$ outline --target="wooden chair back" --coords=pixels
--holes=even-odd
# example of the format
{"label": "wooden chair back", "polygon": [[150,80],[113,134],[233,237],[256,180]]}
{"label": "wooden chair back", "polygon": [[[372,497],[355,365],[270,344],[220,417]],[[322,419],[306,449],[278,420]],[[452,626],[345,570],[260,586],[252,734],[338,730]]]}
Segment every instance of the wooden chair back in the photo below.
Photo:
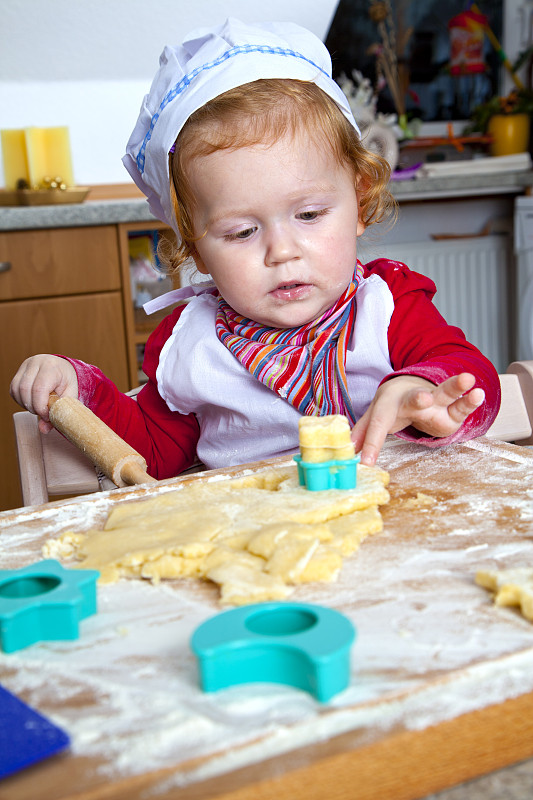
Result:
{"label": "wooden chair back", "polygon": [[[66,497],[92,493],[98,491],[116,488],[114,484],[102,474],[98,474],[92,462],[76,447],[54,429],[45,435],[39,433],[37,416],[27,411],[20,411],[13,415],[20,482],[24,506],[41,504],[58,497]],[[137,387],[127,393],[133,398],[142,387]]]}

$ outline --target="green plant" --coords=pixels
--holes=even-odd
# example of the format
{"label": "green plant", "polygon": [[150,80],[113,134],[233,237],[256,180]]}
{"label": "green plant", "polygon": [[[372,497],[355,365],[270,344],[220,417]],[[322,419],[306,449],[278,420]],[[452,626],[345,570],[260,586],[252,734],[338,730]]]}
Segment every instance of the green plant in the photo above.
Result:
{"label": "green plant", "polygon": [[476,131],[486,133],[490,119],[496,115],[504,115],[525,113],[533,117],[533,91],[526,89],[515,89],[508,95],[504,97],[496,96],[491,98],[486,102],[477,106],[472,110],[470,123],[465,130],[465,133],[470,133]]}
{"label": "green plant", "polygon": [[[504,115],[525,113],[533,117],[533,89],[521,87],[513,89],[507,96],[493,96],[487,101],[473,108],[470,118],[470,123],[465,129],[465,134],[476,132],[486,133],[490,119],[496,115]],[[512,67],[513,75],[533,54],[533,46],[520,54]]]}

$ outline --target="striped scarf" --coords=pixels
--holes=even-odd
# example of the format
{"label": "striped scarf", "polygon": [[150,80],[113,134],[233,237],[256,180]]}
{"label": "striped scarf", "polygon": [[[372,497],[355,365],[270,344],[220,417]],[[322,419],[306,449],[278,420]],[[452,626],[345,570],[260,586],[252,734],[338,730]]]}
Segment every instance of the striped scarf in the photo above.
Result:
{"label": "striped scarf", "polygon": [[364,269],[358,264],[352,280],[343,294],[325,314],[300,327],[281,329],[263,327],[252,320],[239,315],[219,296],[215,327],[218,338],[252,375],[274,392],[288,401],[304,415],[345,414],[353,425],[355,420],[348,392],[345,368],[346,351],[356,316],[355,294]]}

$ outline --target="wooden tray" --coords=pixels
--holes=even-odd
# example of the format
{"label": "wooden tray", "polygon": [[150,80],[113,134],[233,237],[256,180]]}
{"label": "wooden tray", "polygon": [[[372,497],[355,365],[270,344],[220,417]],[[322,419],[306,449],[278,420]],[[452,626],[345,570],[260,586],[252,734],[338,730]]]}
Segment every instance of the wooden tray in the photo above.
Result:
{"label": "wooden tray", "polygon": [[0,206],[31,206],[52,205],[82,203],[90,191],[89,187],[70,187],[64,190],[41,189],[0,190]]}
{"label": "wooden tray", "polygon": [[[391,503],[383,511],[386,530],[366,540],[357,554],[347,560],[336,584],[300,587],[292,599],[334,606],[348,615],[357,627],[350,688],[323,707],[305,693],[281,685],[247,685],[206,696],[200,692],[188,638],[199,623],[219,610],[216,587],[191,580],[155,586],[145,582],[126,581],[99,589],[99,613],[83,623],[79,642],[44,643],[10,655],[0,654],[0,683],[71,733],[72,751],[5,780],[0,787],[1,800],[79,800],[160,798],[246,800],[324,800],[411,800],[533,755],[533,626],[515,610],[494,608],[489,593],[474,583],[475,570],[533,564],[533,451],[482,439],[438,451],[400,443],[385,448],[379,463],[391,471]],[[165,492],[191,481],[208,481],[243,472],[243,468],[162,482],[151,489],[129,489],[0,514],[0,549],[2,568],[15,568],[39,559],[42,542],[66,529],[81,529],[101,524],[113,503]],[[435,499],[434,505],[420,505],[419,491]],[[270,468],[265,461],[252,469]]]}

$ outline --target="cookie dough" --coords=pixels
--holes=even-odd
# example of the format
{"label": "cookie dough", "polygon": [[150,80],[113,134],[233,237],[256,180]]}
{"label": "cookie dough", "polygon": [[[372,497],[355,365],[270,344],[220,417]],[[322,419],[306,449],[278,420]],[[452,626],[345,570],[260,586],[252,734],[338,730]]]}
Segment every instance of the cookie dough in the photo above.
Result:
{"label": "cookie dough", "polygon": [[411,497],[406,500],[403,504],[404,508],[418,509],[419,508],[430,507],[436,504],[437,502],[436,498],[433,497],[422,492],[418,492],[415,497]]}
{"label": "cookie dough", "polygon": [[518,606],[524,617],[533,622],[533,568],[523,567],[525,568],[506,569],[490,571],[477,571],[475,583],[494,592],[494,603],[499,606]]}
{"label": "cookie dough", "polygon": [[299,437],[300,451],[303,461],[313,463],[331,460],[346,460],[354,457],[355,453],[354,445],[351,439],[349,421],[344,415],[311,416],[302,416],[299,420]]}
{"label": "cookie dough", "polygon": [[377,506],[388,502],[388,474],[382,470],[359,465],[357,487],[351,490],[308,491],[299,485],[295,466],[255,473],[242,478],[215,481],[204,480],[182,486],[148,499],[118,504],[111,510],[103,530],[90,530],[84,533],[66,532],[57,539],[48,540],[43,550],[46,557],[76,559],[76,567],[100,570],[101,582],[110,583],[122,578],[144,578],[154,581],[186,577],[211,580],[220,586],[222,603],[239,604],[286,598],[296,585],[306,582],[334,580],[342,566],[343,558],[354,552],[365,537],[382,529],[382,520]]}

